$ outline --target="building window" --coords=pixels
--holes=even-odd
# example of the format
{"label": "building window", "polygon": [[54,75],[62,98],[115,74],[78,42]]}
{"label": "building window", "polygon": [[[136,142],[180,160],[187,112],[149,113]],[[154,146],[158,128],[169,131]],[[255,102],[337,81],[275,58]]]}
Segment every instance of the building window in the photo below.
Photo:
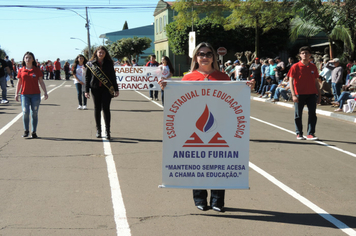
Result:
{"label": "building window", "polygon": [[167,16],[163,16],[163,29],[165,32],[165,28],[167,24]]}
{"label": "building window", "polygon": [[162,22],[162,18],[160,18],[159,21],[159,32],[162,33],[162,27],[163,29]]}
{"label": "building window", "polygon": [[156,19],[156,25],[155,30],[156,28],[156,33],[157,35],[159,31],[158,30],[158,19]]}

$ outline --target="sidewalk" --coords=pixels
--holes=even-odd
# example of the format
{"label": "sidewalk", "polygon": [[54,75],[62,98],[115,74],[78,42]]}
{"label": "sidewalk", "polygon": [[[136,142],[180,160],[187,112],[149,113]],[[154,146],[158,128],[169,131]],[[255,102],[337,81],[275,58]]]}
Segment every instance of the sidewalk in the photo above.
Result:
{"label": "sidewalk", "polygon": [[[316,112],[317,114],[331,117],[351,122],[356,123],[356,111],[352,112],[354,113],[335,112],[333,111],[337,108],[332,107],[329,105],[318,105],[317,108]],[[273,102],[264,98],[259,98],[259,94],[256,94],[253,90],[251,93],[251,100],[255,100],[256,101],[273,103],[277,105],[288,107],[294,109],[294,105],[292,101],[285,102],[281,101],[277,102]],[[307,107],[305,107],[304,110],[307,111]]]}

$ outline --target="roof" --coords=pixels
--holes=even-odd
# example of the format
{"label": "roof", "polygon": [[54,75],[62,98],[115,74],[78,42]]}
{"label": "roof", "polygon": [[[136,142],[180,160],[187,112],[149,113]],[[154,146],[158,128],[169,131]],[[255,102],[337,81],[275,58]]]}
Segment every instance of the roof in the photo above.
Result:
{"label": "roof", "polygon": [[129,35],[137,35],[135,36],[141,35],[145,35],[145,36],[154,34],[154,25],[152,24],[153,25],[149,25],[135,28],[118,31],[111,32],[104,34],[100,35],[99,38],[107,38],[108,36],[112,36]]}
{"label": "roof", "polygon": [[153,16],[155,16],[167,9],[171,8],[171,6],[175,3],[172,1],[166,1],[168,2],[161,0],[160,0],[157,5],[155,10]]}

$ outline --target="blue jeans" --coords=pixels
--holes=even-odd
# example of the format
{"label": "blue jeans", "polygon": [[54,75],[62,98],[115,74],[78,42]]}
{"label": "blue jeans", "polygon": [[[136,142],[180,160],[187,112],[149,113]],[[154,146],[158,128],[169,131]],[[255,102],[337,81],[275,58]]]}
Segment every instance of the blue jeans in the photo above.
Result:
{"label": "blue jeans", "polygon": [[261,79],[260,88],[259,86],[258,93],[262,93],[263,85],[264,87],[265,80],[264,75]]}
{"label": "blue jeans", "polygon": [[272,84],[270,90],[269,90],[271,93],[271,98],[275,97],[274,96],[275,91],[278,86],[277,84]]}
{"label": "blue jeans", "polygon": [[41,99],[41,98],[40,94],[27,94],[25,95],[21,95],[21,102],[23,114],[23,123],[25,131],[29,131],[29,116],[31,113],[31,116],[32,132],[36,132],[38,121],[38,112]]}
{"label": "blue jeans", "polygon": [[83,89],[84,85],[79,84],[81,83],[76,83],[75,85],[77,90],[77,94],[79,105],[82,106],[83,104],[83,100],[84,102],[84,106],[86,106],[87,102],[87,98],[85,96],[85,91],[83,91]]}
{"label": "blue jeans", "polygon": [[2,77],[0,77],[0,84],[2,91],[2,98],[3,100],[7,100],[7,86],[6,88],[7,83],[6,79],[6,75]]}
{"label": "blue jeans", "polygon": [[343,104],[349,99],[352,99],[353,98],[350,93],[351,92],[344,92],[346,91],[342,92],[340,96],[338,98],[337,102],[339,102],[339,108],[341,109],[343,108]]}
{"label": "blue jeans", "polygon": [[149,90],[149,94],[150,98],[151,98],[154,99],[152,98],[157,99],[158,97],[158,90]]}
{"label": "blue jeans", "polygon": [[278,100],[279,98],[279,96],[281,96],[286,100],[290,99],[289,98],[287,94],[288,92],[289,91],[284,88],[280,87],[279,86],[276,90],[274,95],[274,99]]}
{"label": "blue jeans", "polygon": [[302,118],[304,106],[307,105],[308,109],[308,135],[313,134],[315,133],[316,121],[317,123],[316,109],[317,95],[315,94],[311,94],[307,95],[297,95],[299,101],[298,103],[294,103],[295,109],[295,120],[296,134],[300,134],[301,136],[303,135],[303,131]]}
{"label": "blue jeans", "polygon": [[334,96],[334,101],[337,101],[341,93],[342,83],[332,83],[332,88]]}

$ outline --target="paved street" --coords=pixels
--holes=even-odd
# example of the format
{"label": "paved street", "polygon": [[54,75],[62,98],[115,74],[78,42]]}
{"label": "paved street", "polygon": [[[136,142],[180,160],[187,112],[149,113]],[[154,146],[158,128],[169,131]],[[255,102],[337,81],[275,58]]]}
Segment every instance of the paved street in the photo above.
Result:
{"label": "paved street", "polygon": [[[0,106],[0,236],[37,236],[90,235],[176,236],[181,235],[190,236],[241,235],[245,236],[326,235],[356,235],[356,123],[341,118],[319,115],[316,134],[321,141],[297,141],[294,131],[294,109],[257,100],[251,100],[250,141],[250,190],[227,190],[225,200],[226,212],[219,213],[212,210],[201,212],[194,206],[191,190],[157,188],[161,183],[161,175],[163,112],[159,102],[152,102],[147,97],[149,92],[121,91],[119,97],[112,100],[111,109],[112,141],[94,138],[96,133],[92,100],[88,100],[88,110],[77,110],[76,90],[72,81],[45,81],[49,95],[49,100],[42,100],[39,112],[38,139],[24,139],[20,103],[14,101],[14,88],[8,90],[9,105]],[[305,135],[307,118],[306,112],[303,118]]]}

